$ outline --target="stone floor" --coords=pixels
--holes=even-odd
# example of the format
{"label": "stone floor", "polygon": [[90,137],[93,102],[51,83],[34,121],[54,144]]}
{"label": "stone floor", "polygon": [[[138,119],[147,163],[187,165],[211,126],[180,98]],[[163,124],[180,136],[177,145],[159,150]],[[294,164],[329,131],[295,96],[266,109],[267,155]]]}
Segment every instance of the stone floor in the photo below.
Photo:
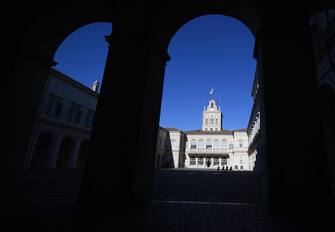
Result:
{"label": "stone floor", "polygon": [[[261,186],[259,177],[251,172],[181,169],[183,170],[162,170],[156,172],[154,180],[154,189],[151,204],[139,209],[131,230],[121,229],[117,229],[112,222],[118,212],[106,217],[99,228],[93,231],[134,231],[163,232],[167,231],[184,232],[248,231],[253,232],[276,231],[326,231],[320,223],[313,220],[295,220],[299,217],[291,219],[268,213],[261,205]],[[18,225],[24,230],[31,231],[83,231],[75,224],[76,212],[73,208],[77,196],[79,192],[80,173],[76,172],[71,173],[67,171],[44,174],[36,180],[36,173],[27,173],[24,189],[17,198],[17,209]]]}

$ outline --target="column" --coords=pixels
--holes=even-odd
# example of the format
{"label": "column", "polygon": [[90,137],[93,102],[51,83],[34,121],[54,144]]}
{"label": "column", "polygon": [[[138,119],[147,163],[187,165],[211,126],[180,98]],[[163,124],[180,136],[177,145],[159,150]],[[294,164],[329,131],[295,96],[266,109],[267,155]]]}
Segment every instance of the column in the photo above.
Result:
{"label": "column", "polygon": [[52,145],[48,155],[48,169],[55,169],[56,167],[57,161],[60,151],[61,145],[61,141],[62,143],[63,137],[61,135],[55,134],[54,137]]}
{"label": "column", "polygon": [[81,144],[79,139],[75,139],[74,146],[69,157],[68,164],[68,168],[73,169],[77,168],[76,167],[77,161],[79,155],[80,145]]}
{"label": "column", "polygon": [[196,165],[194,166],[198,167],[198,157],[195,157]]}
{"label": "column", "polygon": [[[320,117],[317,93],[317,87],[311,40],[311,32],[308,26],[308,19],[299,14],[299,10],[285,12],[285,17],[280,17],[281,13],[270,13],[265,16],[262,32],[262,50],[260,59],[263,66],[264,108],[264,113],[261,122],[265,120],[265,127],[261,126],[265,130],[266,140],[266,150],[267,154],[266,161],[268,173],[268,207],[274,211],[285,213],[309,213],[320,212],[325,206],[328,195],[327,177],[325,173],[326,162],[320,123]],[[277,12],[282,12],[279,8]]]}
{"label": "column", "polygon": [[[142,218],[138,222],[143,221],[141,225],[145,225],[143,217],[147,215],[141,211],[148,207],[151,197],[153,170],[156,147],[165,63],[169,56],[156,40],[147,21],[148,16],[138,15],[141,11],[133,11],[131,7],[123,14],[119,14],[119,19],[114,22],[112,35],[106,38],[110,45],[107,57],[105,71],[91,135],[90,145],[86,164],[83,176],[79,201],[80,212],[84,218],[90,221],[94,220],[99,221],[103,215],[109,213],[110,223],[120,224],[124,227],[137,225],[137,222],[130,224],[128,219]],[[105,136],[111,133],[117,133],[117,136]]]}

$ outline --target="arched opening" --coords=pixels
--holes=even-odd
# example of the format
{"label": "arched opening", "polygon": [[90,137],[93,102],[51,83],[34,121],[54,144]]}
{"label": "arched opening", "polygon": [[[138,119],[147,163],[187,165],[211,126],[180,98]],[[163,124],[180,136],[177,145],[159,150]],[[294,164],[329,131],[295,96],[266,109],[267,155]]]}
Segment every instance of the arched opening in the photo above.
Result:
{"label": "arched opening", "polygon": [[51,133],[43,133],[38,136],[34,151],[33,150],[33,154],[30,167],[31,166],[33,168],[42,168],[45,169],[46,167],[47,169],[50,152],[51,151],[54,137],[53,136]]}
{"label": "arched opening", "polygon": [[70,137],[65,137],[67,138],[64,138],[61,144],[60,151],[60,153],[59,153],[56,165],[57,168],[66,169],[70,167],[69,160],[70,162],[70,158],[73,154],[74,151],[75,153],[75,143],[74,139]]}
{"label": "arched opening", "polygon": [[[286,132],[287,130],[283,130],[287,124],[289,128],[299,128],[300,131],[308,132],[308,130],[303,127],[306,127],[306,124],[302,126],[300,122],[299,127],[296,127],[294,123],[303,118],[303,114],[297,114],[297,110],[295,110],[293,104],[290,104],[289,99],[290,97],[294,98],[296,96],[293,93],[292,89],[299,89],[300,85],[296,83],[301,81],[303,87],[307,86],[303,84],[305,80],[298,76],[302,73],[307,83],[311,75],[305,76],[303,74],[311,73],[311,71],[303,71],[308,69],[309,63],[304,58],[304,51],[308,51],[307,46],[304,47],[304,43],[296,43],[299,42],[300,37],[296,39],[296,35],[302,32],[304,33],[304,27],[297,28],[298,30],[292,30],[292,26],[290,27],[290,19],[294,25],[304,21],[304,18],[298,17],[306,13],[304,12],[306,10],[304,7],[300,10],[284,4],[278,4],[279,9],[274,12],[273,6],[270,4],[264,6],[260,3],[252,1],[255,3],[255,9],[250,10],[249,1],[195,1],[191,8],[188,2],[187,7],[184,8],[171,4],[173,6],[169,8],[169,6],[164,6],[164,9],[157,8],[157,12],[163,11],[164,14],[154,14],[147,17],[147,12],[144,6],[143,15],[145,15],[145,27],[143,30],[135,30],[130,32],[140,32],[140,33],[129,33],[127,35],[132,35],[132,37],[126,40],[120,50],[127,48],[129,45],[136,44],[130,49],[136,55],[139,55],[134,58],[143,58],[143,60],[138,59],[133,63],[141,63],[141,65],[129,68],[127,65],[122,65],[122,62],[119,63],[123,70],[127,68],[135,70],[142,65],[146,71],[141,70],[130,72],[128,74],[134,74],[129,76],[135,77],[134,79],[139,79],[138,83],[143,82],[145,78],[140,79],[137,77],[145,77],[148,65],[145,62],[142,63],[143,60],[146,60],[145,53],[149,50],[148,47],[137,49],[135,47],[147,46],[148,44],[147,41],[140,38],[140,36],[146,37],[148,35],[149,39],[155,41],[156,38],[152,38],[149,36],[154,35],[157,36],[162,45],[160,48],[158,43],[158,49],[155,50],[160,50],[162,46],[163,51],[167,46],[171,37],[177,29],[174,24],[172,27],[166,27],[163,25],[168,24],[166,21],[173,21],[181,25],[186,22],[191,18],[199,16],[205,13],[228,13],[228,15],[236,16],[245,19],[241,21],[247,22],[250,29],[250,27],[255,35],[258,20],[256,12],[260,12],[264,23],[267,24],[268,28],[265,27],[264,37],[265,43],[261,42],[261,45],[265,45],[265,53],[264,60],[268,61],[265,66],[269,74],[274,80],[279,80],[277,83],[284,86],[270,86],[267,93],[273,92],[273,95],[270,94],[269,104],[273,103],[273,108],[270,107],[273,110],[273,115],[269,115],[272,116],[272,120],[268,120],[269,125],[277,125],[269,128],[270,134],[269,136],[272,149],[278,149],[276,145],[281,144],[273,142],[280,137],[272,135],[278,131],[281,135],[285,136],[284,132],[280,132],[282,130]],[[9,69],[12,69],[12,62],[16,62],[17,57],[23,60],[22,64],[18,65],[16,70],[19,70],[18,76],[13,75],[15,78],[8,78],[9,80],[20,80],[22,73],[24,77],[27,77],[25,70],[33,70],[35,66],[41,67],[40,60],[43,59],[43,55],[47,54],[51,52],[48,51],[49,45],[60,35],[63,36],[64,29],[58,29],[63,27],[68,28],[67,24],[69,16],[84,14],[81,11],[77,11],[75,7],[69,7],[69,8],[55,8],[54,12],[57,12],[49,15],[49,12],[53,13],[53,11],[46,9],[45,11],[38,9],[40,12],[33,12],[33,7],[26,10],[24,7],[22,11],[13,10],[11,13],[15,13],[17,17],[24,20],[27,14],[34,20],[27,20],[24,25],[25,33],[22,36],[19,31],[15,33],[15,30],[10,29],[8,34],[9,42],[11,39],[10,46],[8,46],[7,50],[11,50],[17,43],[22,46],[23,49],[17,49],[17,56],[8,62],[11,65],[8,65]],[[298,175],[290,171],[305,165],[298,166],[297,164],[301,164],[297,160],[298,158],[293,159],[293,161],[286,166],[278,165],[276,170],[276,165],[270,168],[273,170],[275,168],[270,180],[274,180],[271,187],[273,192],[278,192],[276,199],[272,197],[271,200],[277,202],[276,206],[281,206],[280,203],[284,203],[287,202],[286,200],[297,199],[306,193],[307,197],[304,198],[310,199],[309,196],[314,194],[307,194],[314,191],[311,184],[311,188],[302,188],[301,192],[297,189],[300,188],[300,185],[294,185],[294,183],[298,183],[304,186],[310,186],[308,184],[314,181],[309,178],[306,178],[302,181],[309,182],[301,184],[299,177],[305,177],[304,172],[302,172],[301,176]],[[32,94],[33,91],[19,91],[23,89],[36,89],[34,84],[26,85],[24,83],[30,82],[29,78],[21,78],[29,80],[25,82],[11,83],[14,87],[9,88],[8,93],[14,93],[20,95],[18,93],[23,94],[20,96],[23,100],[24,96],[33,100]],[[137,20],[138,16],[142,14],[118,14],[118,21],[120,22],[120,30],[122,32],[123,28],[133,24],[131,23]],[[281,115],[284,109],[280,108],[280,101],[287,104],[281,104],[289,108],[288,112],[292,112],[292,115],[295,116],[294,120],[283,118],[284,123],[280,123],[276,124],[276,120],[273,119],[273,115]],[[20,126],[24,124],[30,124],[26,122],[32,119],[30,116],[24,123],[16,121],[13,123],[12,130],[9,131],[14,131],[16,128],[21,128],[23,132],[27,130],[30,131],[29,125],[24,127]],[[115,183],[127,183],[125,188],[130,189],[129,192],[134,193],[132,191],[134,186],[127,185],[128,183],[126,180],[130,181],[135,179],[134,176],[138,177],[136,175],[129,175],[129,178],[122,178],[122,181],[116,180]],[[105,193],[105,183],[103,181],[96,185],[99,186],[100,185],[102,190],[99,192],[100,189],[96,191],[98,196],[107,195],[107,197],[109,192],[107,189]],[[298,100],[305,104],[301,107],[303,110],[306,109],[306,103],[302,100],[309,95],[305,93],[309,91],[303,88],[300,88],[302,90],[301,99]],[[273,164],[279,164],[282,158],[279,152],[274,154],[274,158],[269,161]],[[110,16],[111,12],[108,10],[112,8],[110,5],[106,6],[105,9],[99,9],[102,10],[99,13],[107,15],[107,19]],[[30,106],[17,110],[17,116],[23,115],[22,112],[32,113],[27,109]],[[163,16],[166,21],[164,23],[156,23],[161,21],[156,19],[153,15]],[[141,123],[138,121],[127,128],[132,130],[143,125],[137,125]],[[283,190],[287,187],[293,186],[294,190],[292,192],[286,191],[289,192],[287,195]],[[128,12],[127,8],[122,8],[122,3],[120,9],[113,11],[113,12]],[[133,165],[135,163],[142,159],[138,157],[136,159],[129,158]],[[313,165],[308,161],[303,164],[308,164],[306,166],[308,172]],[[115,87],[120,89],[128,83],[120,81],[119,86]],[[132,138],[131,141],[137,141],[136,132],[132,133]],[[28,75],[29,77],[34,77],[38,72],[31,71]],[[290,151],[290,154],[298,154],[299,150],[297,148]],[[113,174],[116,173],[116,178],[123,175],[119,175],[122,172],[118,170],[112,173]],[[154,57],[150,62],[153,60],[153,63],[159,63],[160,59]],[[93,7],[91,9],[84,11],[86,13],[96,10],[97,6]],[[309,201],[306,201],[298,206],[311,205]],[[41,27],[41,22],[45,21],[47,27]],[[149,31],[156,26],[162,29]],[[130,95],[134,98],[138,97],[137,93],[140,93],[135,91],[136,94]],[[83,22],[91,21],[79,19],[76,22]],[[283,181],[284,184],[277,184],[280,183],[282,177],[286,177]],[[286,9],[290,14],[285,14],[285,17],[282,17],[284,11],[286,13]],[[309,3],[306,8],[312,7],[315,2],[309,5]],[[307,119],[312,119],[312,116],[305,115]],[[145,98],[145,95],[140,95],[139,99]],[[301,148],[308,154],[311,154],[306,149]],[[116,140],[115,145],[119,145],[118,142],[122,140]],[[316,132],[315,127],[312,128],[312,132]],[[287,96],[282,95],[283,89]],[[127,197],[130,195],[131,198],[133,195],[123,194]],[[51,17],[55,21],[49,22]],[[13,96],[11,94],[4,94],[11,97]],[[116,7],[120,6],[118,4],[112,5]],[[272,28],[267,33],[266,29]],[[16,104],[10,104],[11,102],[8,105],[16,106]],[[25,142],[25,137],[20,140]],[[293,203],[293,201],[288,201],[288,204]],[[123,62],[129,64],[129,60]],[[281,90],[275,91],[275,87]],[[139,188],[142,188],[142,185],[138,184]],[[60,13],[66,12],[65,16]],[[273,33],[275,36],[272,36],[268,34]],[[142,109],[137,108],[139,113]],[[125,28],[126,33],[130,31]],[[128,54],[125,57],[132,57]],[[313,109],[315,104],[311,104]],[[299,156],[299,160],[304,160]],[[106,174],[104,172],[100,172],[100,174]],[[276,29],[279,28],[277,35]],[[287,35],[292,36],[288,39]],[[137,10],[141,12],[142,8]],[[296,18],[295,13],[299,15]],[[15,24],[14,28],[17,28],[17,25]],[[36,39],[36,41],[33,42],[30,41]],[[274,65],[273,63],[276,63],[280,65]],[[136,107],[141,104],[135,104]],[[140,114],[134,114],[139,117]],[[293,21],[298,19],[299,22]],[[294,121],[292,124],[289,120]],[[298,140],[303,143],[302,139]],[[121,38],[126,38],[127,36],[121,37]],[[117,95],[113,95],[113,97],[117,97]],[[15,136],[7,136],[11,138]],[[311,191],[303,191],[306,189]],[[150,29],[147,30],[147,25]],[[22,70],[20,65],[23,65]],[[145,85],[140,85],[141,88]],[[29,86],[34,86],[34,87],[29,88]],[[307,109],[304,112],[308,113]],[[96,211],[94,210],[91,211],[95,213]],[[104,4],[98,6],[105,6]],[[276,24],[272,25],[274,21]],[[291,80],[293,83],[289,84]],[[8,118],[12,116],[9,114]],[[19,151],[20,154],[24,152]],[[134,172],[138,171],[136,168]],[[113,176],[106,177],[106,179]],[[268,9],[267,6],[271,5]],[[143,22],[141,20],[139,24]],[[71,27],[74,23],[71,23]],[[14,35],[11,35],[13,31]],[[35,37],[32,40],[31,37]],[[289,71],[290,75],[287,75]],[[25,101],[19,101],[21,103]],[[310,104],[309,100],[307,104]],[[20,118],[20,117],[14,117],[14,118]],[[16,125],[16,122],[20,123]],[[312,141],[310,139],[306,141]],[[25,148],[25,144],[22,145]],[[131,152],[125,154],[131,154]],[[90,173],[94,173],[94,170]],[[95,202],[92,199],[94,205]],[[56,21],[59,22],[57,25]],[[301,41],[304,42],[303,38]],[[178,4],[183,5],[178,2]],[[300,7],[305,5],[300,5]],[[137,37],[138,34],[141,35]],[[298,55],[299,53],[303,55]],[[15,89],[15,91],[10,91]],[[13,99],[18,99],[14,97]],[[276,99],[281,99],[276,101]],[[56,110],[55,112],[60,112]],[[123,143],[123,145],[128,143]],[[317,152],[317,150],[312,150]],[[11,159],[16,159],[16,157]],[[105,165],[110,165],[110,163]],[[310,173],[315,173],[311,171]],[[292,178],[292,173],[294,178]],[[272,42],[274,45],[271,45]],[[301,47],[300,44],[303,44]],[[293,56],[290,55],[293,53]],[[132,88],[133,91],[135,88]],[[125,136],[122,139],[127,137]],[[293,136],[290,136],[291,139]],[[9,165],[11,162],[8,162]],[[7,169],[10,171],[10,168]],[[282,207],[285,208],[285,205]]]}
{"label": "arched opening", "polygon": [[[170,42],[168,52],[172,59],[167,63],[164,81],[160,123],[160,128],[166,128],[173,137],[179,140],[179,144],[185,144],[183,150],[181,145],[172,147],[175,156],[185,155],[184,164],[161,173],[156,173],[154,187],[154,200],[160,199],[177,201],[212,202],[247,202],[259,203],[259,178],[251,172],[253,168],[249,168],[248,139],[247,128],[253,101],[251,94],[256,65],[253,55],[254,47],[254,36],[241,22],[228,16],[218,15],[206,15],[188,21],[178,30]],[[244,193],[248,192],[248,200],[240,194],[234,194],[234,199],[228,197],[230,191]],[[190,192],[197,192],[196,197]]]}
{"label": "arched opening", "polygon": [[[41,47],[48,49],[45,56],[41,62],[47,70],[35,70],[38,77],[33,76],[34,85],[38,82],[37,78],[41,75],[42,93],[38,101],[40,102],[37,114],[33,116],[34,124],[29,146],[32,147],[37,139],[36,135],[43,131],[49,131],[57,136],[52,141],[52,153],[48,161],[48,170],[44,173],[36,172],[32,174],[28,171],[24,173],[24,186],[21,194],[27,195],[28,201],[33,190],[37,202],[42,202],[45,195],[57,198],[68,197],[66,207],[72,206],[77,199],[82,178],[83,168],[87,158],[88,145],[94,125],[96,108],[97,108],[108,51],[110,45],[107,41],[112,31],[112,24],[108,22],[98,22],[101,20],[77,20],[72,23],[69,17],[69,24],[60,28],[57,27],[46,45],[41,42]],[[45,65],[50,57],[54,61],[52,66]],[[45,203],[47,207],[54,204],[53,199]],[[31,156],[30,147],[27,153],[27,161]]]}
{"label": "arched opening", "polygon": [[86,140],[82,142],[81,142],[80,146],[79,153],[77,160],[76,168],[79,169],[83,169],[84,166],[87,158],[87,155],[89,142],[90,141]]}

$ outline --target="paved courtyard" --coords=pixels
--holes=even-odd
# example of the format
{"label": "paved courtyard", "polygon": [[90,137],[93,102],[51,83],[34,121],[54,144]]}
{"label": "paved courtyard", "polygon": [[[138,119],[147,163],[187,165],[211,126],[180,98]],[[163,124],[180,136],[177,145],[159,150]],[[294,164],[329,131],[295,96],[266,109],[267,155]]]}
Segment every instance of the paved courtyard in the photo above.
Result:
{"label": "paved courtyard", "polygon": [[[187,232],[246,231],[250,232],[257,231],[321,231],[317,223],[302,221],[289,221],[277,215],[270,214],[261,207],[261,184],[258,176],[251,172],[204,170],[182,169],[178,170],[162,170],[156,171],[154,181],[154,188],[151,205],[140,210],[140,216],[135,224],[136,231],[161,232]],[[81,175],[77,172],[57,172],[44,175],[37,181],[32,173],[26,175],[25,192],[18,197],[20,219],[25,218],[20,223],[28,230],[33,228],[37,231],[62,231],[77,231],[76,225],[72,222],[75,216],[72,207],[79,192],[79,186]],[[110,224],[108,215],[106,219],[109,229],[100,231],[127,231],[125,230],[117,230]]]}

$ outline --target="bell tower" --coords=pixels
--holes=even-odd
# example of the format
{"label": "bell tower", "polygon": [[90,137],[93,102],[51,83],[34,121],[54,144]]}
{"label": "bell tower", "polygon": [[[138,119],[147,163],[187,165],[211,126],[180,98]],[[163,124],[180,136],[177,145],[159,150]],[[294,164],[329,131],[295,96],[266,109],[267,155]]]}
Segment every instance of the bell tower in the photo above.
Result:
{"label": "bell tower", "polygon": [[221,108],[217,106],[215,100],[213,99],[211,99],[207,107],[204,107],[203,115],[202,120],[202,130],[205,131],[221,131],[222,129],[222,113],[220,109]]}

